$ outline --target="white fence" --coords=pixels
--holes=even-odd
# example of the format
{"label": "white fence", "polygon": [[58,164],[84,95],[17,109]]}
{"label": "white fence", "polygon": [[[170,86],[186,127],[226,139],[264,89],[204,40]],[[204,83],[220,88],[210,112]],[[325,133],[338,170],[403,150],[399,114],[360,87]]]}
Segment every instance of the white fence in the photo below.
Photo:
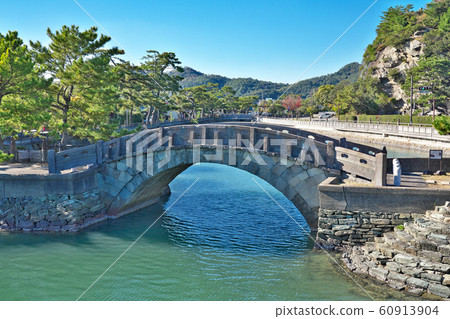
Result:
{"label": "white fence", "polygon": [[260,122],[274,124],[279,124],[293,126],[300,128],[309,127],[326,128],[359,132],[387,134],[410,137],[430,137],[434,139],[443,141],[450,142],[450,137],[440,135],[431,124],[422,124],[412,123],[414,124],[405,123],[364,121],[356,122],[350,122],[334,120],[311,120],[291,118],[270,118],[264,117],[259,119]]}

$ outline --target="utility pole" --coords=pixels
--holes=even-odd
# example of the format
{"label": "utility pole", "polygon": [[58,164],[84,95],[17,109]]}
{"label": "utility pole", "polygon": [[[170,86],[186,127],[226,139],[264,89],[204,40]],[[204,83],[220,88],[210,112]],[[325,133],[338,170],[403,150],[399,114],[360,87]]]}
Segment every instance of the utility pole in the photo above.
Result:
{"label": "utility pole", "polygon": [[433,95],[433,122],[435,119],[435,100],[434,87],[434,83],[433,84],[432,82],[431,91]]}
{"label": "utility pole", "polygon": [[411,75],[411,98],[410,115],[410,123],[412,124],[413,120],[412,122],[413,116],[413,102],[414,104],[413,99],[413,75]]}

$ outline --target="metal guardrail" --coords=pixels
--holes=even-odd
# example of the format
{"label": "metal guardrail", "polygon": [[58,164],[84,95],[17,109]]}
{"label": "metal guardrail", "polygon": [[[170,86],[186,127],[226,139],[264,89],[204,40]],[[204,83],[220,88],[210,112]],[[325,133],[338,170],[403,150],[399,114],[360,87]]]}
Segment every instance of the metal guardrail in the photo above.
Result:
{"label": "metal guardrail", "polygon": [[363,121],[353,122],[333,120],[317,120],[311,119],[309,120],[293,118],[277,118],[263,117],[258,120],[263,123],[269,123],[291,125],[299,127],[320,127],[347,130],[369,132],[384,134],[395,134],[412,137],[431,137],[436,139],[450,142],[450,137],[446,136],[441,136],[434,128],[431,124],[426,124],[393,122]]}

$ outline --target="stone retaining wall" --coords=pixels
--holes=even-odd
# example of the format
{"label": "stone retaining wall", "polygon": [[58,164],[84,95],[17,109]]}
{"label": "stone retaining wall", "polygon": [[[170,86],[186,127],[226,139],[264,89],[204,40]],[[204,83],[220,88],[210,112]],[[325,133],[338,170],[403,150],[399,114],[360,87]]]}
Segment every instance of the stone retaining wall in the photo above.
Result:
{"label": "stone retaining wall", "polygon": [[106,208],[100,198],[98,190],[93,190],[74,195],[50,195],[34,197],[12,197],[0,199],[0,231],[76,231],[82,228],[106,219]]}
{"label": "stone retaining wall", "polygon": [[350,270],[359,275],[373,278],[398,290],[404,290],[415,295],[421,295],[426,292],[444,298],[450,298],[450,201],[445,206],[437,207],[432,211],[427,211],[424,216],[416,217],[413,221],[405,222],[404,227],[395,229],[391,232],[384,233],[382,237],[375,238],[375,242],[367,243],[363,247],[356,246],[347,249],[343,255],[343,260]]}
{"label": "stone retaining wall", "polygon": [[334,249],[338,250],[345,246],[349,246],[362,245],[367,242],[373,242],[375,237],[382,236],[383,233],[391,231],[398,225],[403,225],[406,221],[410,221],[418,214],[410,213],[371,212],[333,210],[320,208],[319,213],[317,239],[317,244],[327,249]]}

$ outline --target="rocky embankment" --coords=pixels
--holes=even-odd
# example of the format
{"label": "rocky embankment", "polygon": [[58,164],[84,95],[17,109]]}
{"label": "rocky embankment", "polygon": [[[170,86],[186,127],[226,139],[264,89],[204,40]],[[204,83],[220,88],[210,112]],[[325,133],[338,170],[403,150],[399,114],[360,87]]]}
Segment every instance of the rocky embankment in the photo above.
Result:
{"label": "rocky embankment", "polygon": [[445,206],[436,207],[435,211],[427,211],[425,216],[416,217],[414,221],[406,222],[403,227],[397,227],[394,232],[385,233],[382,237],[375,238],[375,242],[369,242],[362,246],[350,247],[343,255],[343,259],[348,268],[356,274],[372,278],[385,283],[397,290],[405,290],[410,293],[418,296],[428,293],[447,299],[450,297],[450,202],[446,202]]}
{"label": "rocky embankment", "polygon": [[87,192],[75,195],[50,195],[38,197],[28,197],[6,198],[0,199],[0,231],[77,231],[87,226],[106,219],[107,217],[105,204],[102,202],[98,191],[93,190]]}

